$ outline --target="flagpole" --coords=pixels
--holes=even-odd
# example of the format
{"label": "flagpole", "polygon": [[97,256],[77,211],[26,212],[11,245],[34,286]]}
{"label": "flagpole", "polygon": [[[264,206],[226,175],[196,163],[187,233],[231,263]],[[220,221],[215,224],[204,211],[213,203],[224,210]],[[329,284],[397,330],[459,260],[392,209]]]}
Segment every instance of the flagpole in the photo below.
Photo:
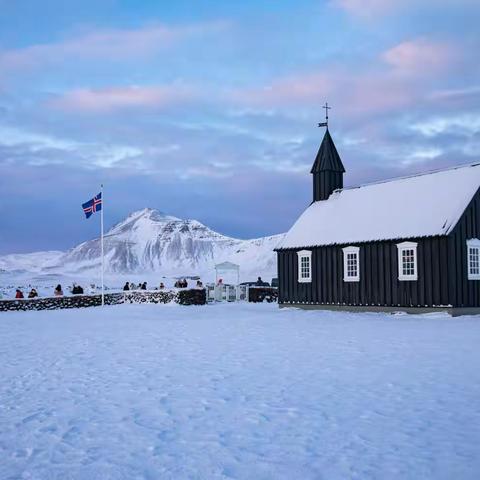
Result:
{"label": "flagpole", "polygon": [[101,209],[101,289],[101,294],[102,306],[104,306],[104,203],[103,184],[101,184],[101,196],[102,200]]}

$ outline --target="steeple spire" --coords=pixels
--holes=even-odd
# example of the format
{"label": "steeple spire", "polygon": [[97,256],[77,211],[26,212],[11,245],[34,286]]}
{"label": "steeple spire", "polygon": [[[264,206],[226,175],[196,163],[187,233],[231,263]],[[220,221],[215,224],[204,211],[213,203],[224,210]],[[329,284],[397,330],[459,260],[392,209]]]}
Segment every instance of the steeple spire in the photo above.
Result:
{"label": "steeple spire", "polygon": [[343,176],[345,169],[336,148],[332,138],[328,129],[328,108],[327,111],[327,124],[319,124],[319,126],[326,126],[327,128],[310,173],[313,175],[313,201],[326,200],[334,190],[343,188]]}
{"label": "steeple spire", "polygon": [[318,127],[326,127],[328,131],[328,121],[329,117],[328,114],[328,110],[332,108],[328,104],[328,102],[326,102],[324,106],[322,108],[326,109],[325,110],[325,122],[318,123]]}

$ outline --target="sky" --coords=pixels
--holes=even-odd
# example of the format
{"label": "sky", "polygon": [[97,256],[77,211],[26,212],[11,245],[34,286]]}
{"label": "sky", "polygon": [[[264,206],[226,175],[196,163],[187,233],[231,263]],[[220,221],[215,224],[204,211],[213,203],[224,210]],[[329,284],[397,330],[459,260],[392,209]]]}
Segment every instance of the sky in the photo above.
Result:
{"label": "sky", "polygon": [[330,103],[330,131],[345,166],[347,186],[480,160],[480,4],[479,0],[244,0],[240,1],[178,0],[171,2],[156,0],[0,0],[0,254],[66,249],[99,234],[98,215],[86,220],[80,206],[105,186],[105,221],[107,229],[134,210],[150,207],[181,218],[193,218],[226,235],[245,239],[285,232],[311,200],[311,167],[324,132],[316,126],[324,119],[323,103]]}

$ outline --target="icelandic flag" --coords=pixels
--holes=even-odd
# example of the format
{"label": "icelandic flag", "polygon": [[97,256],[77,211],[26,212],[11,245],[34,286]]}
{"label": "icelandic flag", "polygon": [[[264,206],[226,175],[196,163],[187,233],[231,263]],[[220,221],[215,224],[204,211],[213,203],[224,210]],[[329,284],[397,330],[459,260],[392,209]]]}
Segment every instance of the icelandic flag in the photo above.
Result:
{"label": "icelandic flag", "polygon": [[102,193],[100,193],[97,195],[92,199],[83,204],[82,203],[82,207],[87,219],[94,213],[99,212],[102,208]]}

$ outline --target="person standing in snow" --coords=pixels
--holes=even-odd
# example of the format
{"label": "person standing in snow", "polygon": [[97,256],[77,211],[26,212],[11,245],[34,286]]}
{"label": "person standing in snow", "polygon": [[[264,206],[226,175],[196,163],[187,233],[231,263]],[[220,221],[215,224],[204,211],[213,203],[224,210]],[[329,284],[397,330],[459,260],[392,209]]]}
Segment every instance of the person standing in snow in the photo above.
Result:
{"label": "person standing in snow", "polygon": [[123,291],[128,291],[130,290],[130,286],[128,281],[127,281],[124,286],[123,289]]}
{"label": "person standing in snow", "polygon": [[16,293],[15,298],[18,299],[23,299],[24,297],[23,293],[20,289],[16,289]]}
{"label": "person standing in snow", "polygon": [[74,283],[73,286],[72,291],[71,289],[72,294],[76,295],[77,294],[83,294],[84,292],[83,288],[80,286]]}
{"label": "person standing in snow", "polygon": [[38,294],[35,288],[32,288],[28,295],[28,298],[34,298],[38,297]]}
{"label": "person standing in snow", "polygon": [[57,296],[63,296],[63,292],[62,288],[60,284],[58,284],[54,291],[54,295]]}
{"label": "person standing in snow", "polygon": [[144,283],[140,285],[140,289],[142,290],[146,290],[147,288],[147,282],[144,282]]}
{"label": "person standing in snow", "polygon": [[159,286],[159,289],[162,290],[165,288],[164,284],[162,281]]}

